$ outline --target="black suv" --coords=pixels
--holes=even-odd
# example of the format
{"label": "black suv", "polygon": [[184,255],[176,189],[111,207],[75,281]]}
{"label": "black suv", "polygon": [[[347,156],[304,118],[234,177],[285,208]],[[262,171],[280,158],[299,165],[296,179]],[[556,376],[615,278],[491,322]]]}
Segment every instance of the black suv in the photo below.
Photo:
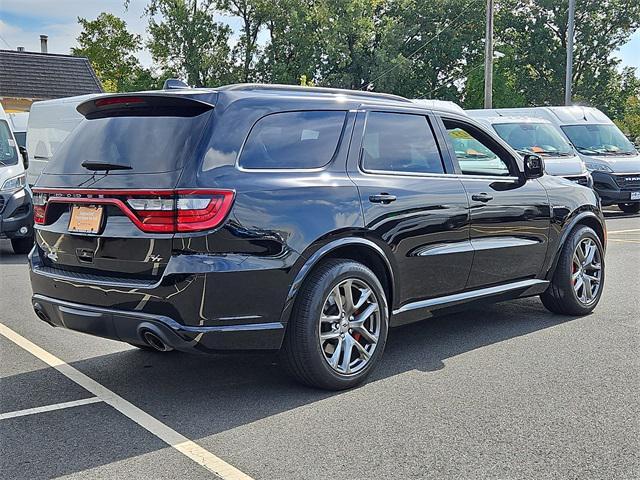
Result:
{"label": "black suv", "polygon": [[439,312],[450,312],[464,304],[540,295],[545,306],[556,313],[586,315],[597,305],[603,289],[605,226],[596,195],[589,189],[543,173],[542,159],[532,155],[522,160],[509,146],[467,117],[452,112],[424,109],[404,98],[391,95],[313,88],[257,85],[236,85],[213,89],[188,89],[106,96],[83,103],[77,109],[86,118],[61,147],[33,188],[37,244],[30,256],[33,305],[38,317],[50,324],[162,351],[280,350],[284,365],[301,382],[329,389],[347,388],[362,382],[382,356],[389,327],[418,320]]}

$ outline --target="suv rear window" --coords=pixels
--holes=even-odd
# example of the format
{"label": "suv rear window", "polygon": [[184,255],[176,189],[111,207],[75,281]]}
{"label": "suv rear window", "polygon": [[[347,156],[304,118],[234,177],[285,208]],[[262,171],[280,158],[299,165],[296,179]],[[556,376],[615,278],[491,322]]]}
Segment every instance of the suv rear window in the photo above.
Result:
{"label": "suv rear window", "polygon": [[[159,173],[179,170],[183,165],[184,159],[193,154],[210,115],[209,111],[195,115],[176,116],[169,112],[165,115],[155,112],[150,115],[126,115],[108,116],[83,120],[67,138],[48,164],[44,173],[59,174],[91,173],[80,165],[85,161],[98,161],[108,163],[131,165],[131,170],[123,170],[124,174],[139,173]],[[114,170],[111,175],[122,174]]]}
{"label": "suv rear window", "polygon": [[346,117],[346,111],[298,111],[271,114],[260,119],[251,130],[243,148],[239,161],[240,167],[248,169],[308,169],[322,167],[330,162],[337,148]]}

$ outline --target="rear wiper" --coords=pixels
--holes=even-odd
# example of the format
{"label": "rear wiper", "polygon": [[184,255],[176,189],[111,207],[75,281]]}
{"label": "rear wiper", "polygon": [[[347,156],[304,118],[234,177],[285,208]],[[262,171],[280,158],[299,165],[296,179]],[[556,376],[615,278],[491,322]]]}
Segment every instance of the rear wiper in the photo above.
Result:
{"label": "rear wiper", "polygon": [[127,165],[102,161],[92,160],[84,160],[81,164],[85,169],[93,171],[103,171],[118,170],[129,170],[133,168],[129,165]]}

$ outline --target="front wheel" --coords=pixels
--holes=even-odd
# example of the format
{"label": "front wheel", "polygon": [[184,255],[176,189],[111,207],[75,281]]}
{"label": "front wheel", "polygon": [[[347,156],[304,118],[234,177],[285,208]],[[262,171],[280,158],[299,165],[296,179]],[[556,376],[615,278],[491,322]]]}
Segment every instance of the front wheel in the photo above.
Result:
{"label": "front wheel", "polygon": [[638,203],[622,203],[618,204],[618,206],[623,212],[632,214],[640,212],[640,202],[636,202]]}
{"label": "front wheel", "polygon": [[388,309],[385,294],[379,280],[371,270],[362,264],[349,260],[331,259],[318,266],[304,282],[296,300],[283,345],[282,356],[289,371],[298,381],[311,386],[332,390],[340,390],[353,387],[363,382],[378,362],[383,353],[388,331]]}
{"label": "front wheel", "polygon": [[586,315],[594,309],[600,300],[603,291],[605,274],[604,251],[600,240],[594,230],[585,226],[580,226],[571,232],[561,252],[553,279],[548,289],[540,296],[545,307],[552,312],[567,315]]}

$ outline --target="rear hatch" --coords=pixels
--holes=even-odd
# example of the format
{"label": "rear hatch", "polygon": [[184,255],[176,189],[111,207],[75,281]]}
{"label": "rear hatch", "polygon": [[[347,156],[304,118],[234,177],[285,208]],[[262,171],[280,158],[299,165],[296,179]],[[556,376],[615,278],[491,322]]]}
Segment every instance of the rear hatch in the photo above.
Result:
{"label": "rear hatch", "polygon": [[[93,275],[153,281],[161,275],[170,257],[173,236],[178,231],[198,230],[189,227],[213,218],[225,198],[224,193],[174,190],[184,168],[197,162],[202,155],[203,143],[213,108],[210,94],[206,102],[174,94],[136,94],[102,97],[80,104],[77,110],[86,117],[66,140],[49,163],[34,188],[34,215],[37,228],[36,239],[45,268],[67,275]],[[185,226],[178,226],[179,213]]]}

